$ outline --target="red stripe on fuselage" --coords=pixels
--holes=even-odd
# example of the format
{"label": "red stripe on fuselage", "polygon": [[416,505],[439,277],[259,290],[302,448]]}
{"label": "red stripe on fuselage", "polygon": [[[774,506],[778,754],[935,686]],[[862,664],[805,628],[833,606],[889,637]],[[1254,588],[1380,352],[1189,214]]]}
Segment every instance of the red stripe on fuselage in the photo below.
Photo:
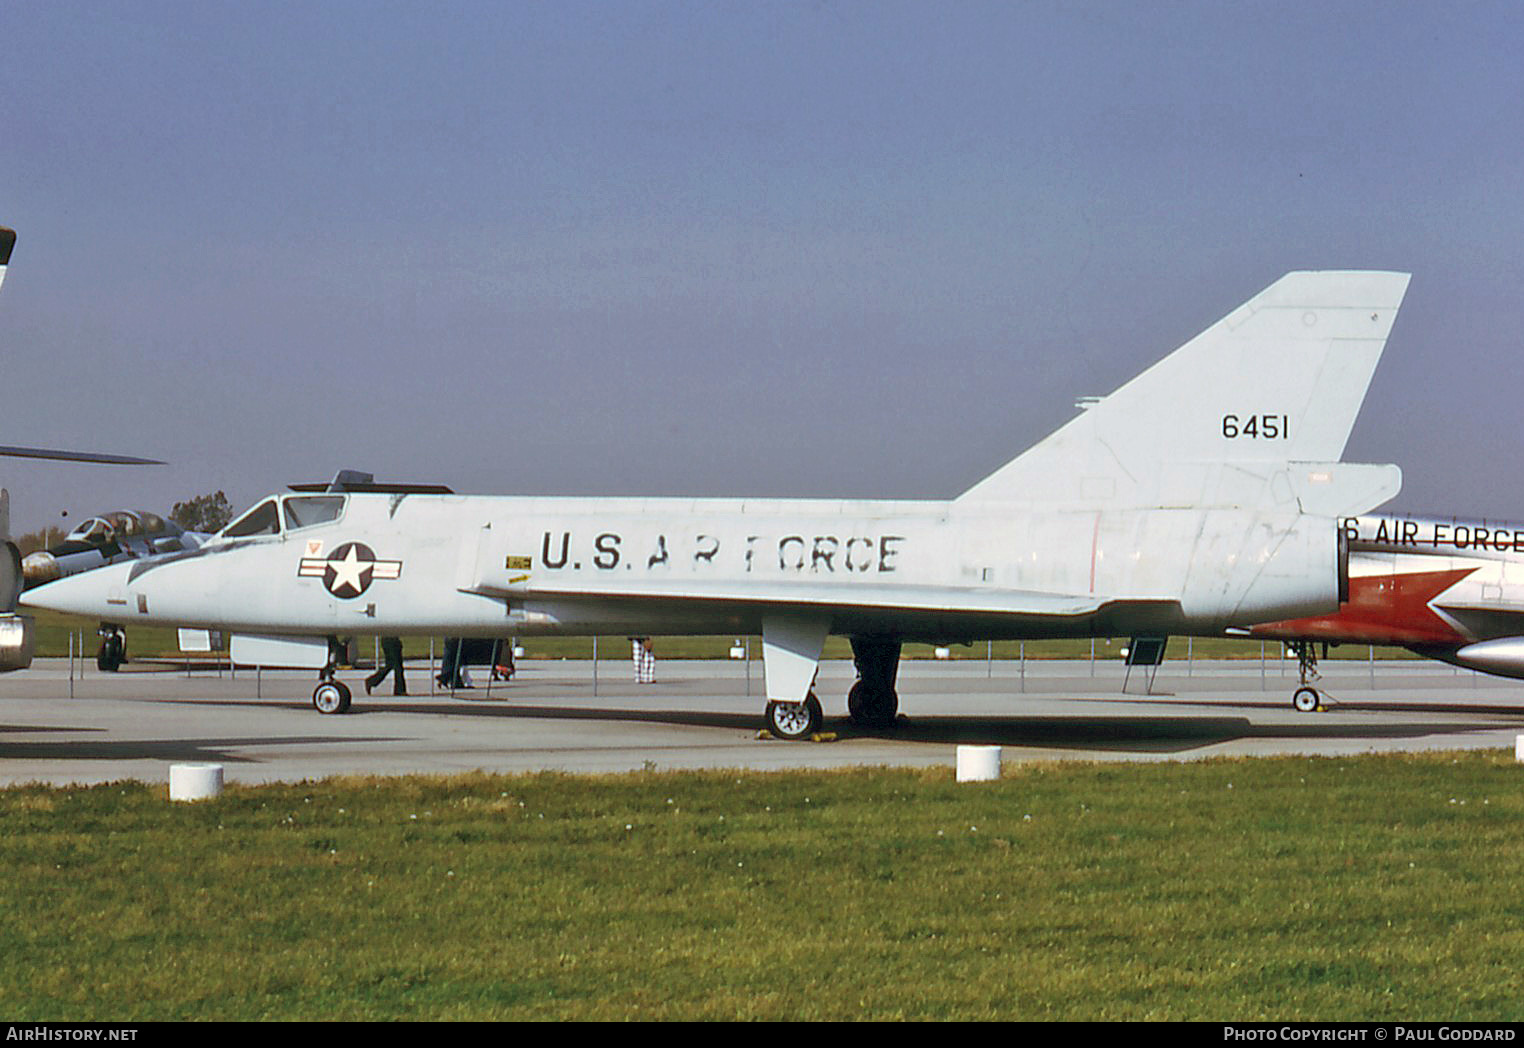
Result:
{"label": "red stripe on fuselage", "polygon": [[1473,572],[1475,567],[1440,571],[1354,577],[1350,579],[1350,598],[1335,615],[1289,620],[1255,626],[1250,631],[1253,636],[1274,639],[1405,645],[1452,645],[1468,643],[1472,639],[1461,634],[1447,621],[1434,612],[1430,602]]}

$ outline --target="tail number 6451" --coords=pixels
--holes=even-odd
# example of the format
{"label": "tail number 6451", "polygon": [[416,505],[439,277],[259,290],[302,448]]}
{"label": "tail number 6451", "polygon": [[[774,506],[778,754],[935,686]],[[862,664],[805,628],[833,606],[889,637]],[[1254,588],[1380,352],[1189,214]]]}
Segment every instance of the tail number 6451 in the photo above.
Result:
{"label": "tail number 6451", "polygon": [[1222,434],[1224,438],[1233,439],[1241,438],[1262,439],[1289,439],[1289,415],[1261,414],[1242,417],[1235,414],[1227,414],[1222,417]]}

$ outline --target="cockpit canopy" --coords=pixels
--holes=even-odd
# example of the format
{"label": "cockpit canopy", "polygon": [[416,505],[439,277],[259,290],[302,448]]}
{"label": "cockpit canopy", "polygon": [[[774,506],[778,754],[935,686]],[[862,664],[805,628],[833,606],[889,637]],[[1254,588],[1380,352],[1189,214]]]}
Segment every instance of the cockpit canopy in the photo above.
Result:
{"label": "cockpit canopy", "polygon": [[116,511],[91,517],[80,523],[66,536],[66,540],[102,545],[114,540],[142,537],[166,537],[183,535],[183,530],[178,525],[152,513],[138,511]]}
{"label": "cockpit canopy", "polygon": [[278,536],[284,531],[293,531],[335,521],[342,516],[346,500],[344,495],[288,495],[268,498],[226,526],[218,535],[224,539],[260,536]]}

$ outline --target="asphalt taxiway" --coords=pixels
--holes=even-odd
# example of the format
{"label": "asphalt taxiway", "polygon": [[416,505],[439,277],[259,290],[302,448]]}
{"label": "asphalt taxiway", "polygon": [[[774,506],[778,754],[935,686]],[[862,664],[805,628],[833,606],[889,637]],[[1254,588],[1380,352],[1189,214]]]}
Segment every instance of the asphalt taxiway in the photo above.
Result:
{"label": "asphalt taxiway", "polygon": [[514,681],[431,695],[426,665],[408,665],[409,697],[365,696],[358,672],[341,675],[356,691],[351,714],[324,716],[310,706],[311,672],[183,669],[134,664],[113,675],[61,659],[42,659],[28,670],[0,678],[0,783],[166,782],[171,763],[219,762],[229,782],[301,781],[336,776],[557,770],[576,773],[705,768],[765,769],[838,767],[851,765],[952,766],[959,743],[1000,745],[1006,760],[1162,760],[1270,754],[1339,755],[1372,752],[1490,748],[1512,750],[1524,727],[1524,684],[1425,662],[1324,662],[1321,685],[1333,700],[1326,712],[1303,714],[1289,708],[1296,667],[1278,661],[1166,662],[1148,692],[1136,669],[1123,692],[1125,668],[1116,661],[905,661],[900,673],[901,723],[887,732],[857,730],[846,720],[843,697],[854,676],[850,662],[823,663],[817,689],[825,707],[827,742],[782,742],[761,735],[761,663],[663,660],[654,685],[634,684],[629,662],[590,662],[524,660]]}

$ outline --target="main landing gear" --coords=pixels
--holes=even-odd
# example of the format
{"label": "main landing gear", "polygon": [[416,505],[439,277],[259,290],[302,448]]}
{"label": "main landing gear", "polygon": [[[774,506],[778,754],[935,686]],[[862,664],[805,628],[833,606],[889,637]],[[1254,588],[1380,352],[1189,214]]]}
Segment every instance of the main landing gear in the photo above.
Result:
{"label": "main landing gear", "polygon": [[[899,641],[854,638],[851,642],[858,676],[847,697],[848,712],[854,726],[872,730],[881,730],[894,725],[898,712],[898,697],[895,689],[901,646]],[[773,735],[786,741],[806,739],[820,730],[823,720],[821,704],[812,689],[802,702],[768,701],[765,714],[766,729]]]}
{"label": "main landing gear", "polygon": [[[762,625],[764,672],[769,696],[765,712],[765,729],[778,738],[793,740],[806,738],[819,731],[824,717],[812,687],[831,620],[818,615],[765,615]],[[848,712],[854,725],[871,730],[892,727],[898,715],[898,697],[895,689],[902,642],[881,637],[852,637],[851,642],[858,679],[847,697]]]}
{"label": "main landing gear", "polygon": [[854,725],[870,729],[885,729],[894,724],[898,711],[898,700],[896,686],[901,647],[901,642],[853,638],[851,642],[856,670],[859,678],[849,691],[847,702],[849,715]]}
{"label": "main landing gear", "polygon": [[1318,689],[1308,682],[1320,679],[1320,675],[1316,668],[1317,656],[1315,641],[1288,641],[1288,645],[1298,658],[1299,687],[1293,692],[1292,705],[1296,711],[1305,713],[1316,712],[1322,707],[1324,697]]}

